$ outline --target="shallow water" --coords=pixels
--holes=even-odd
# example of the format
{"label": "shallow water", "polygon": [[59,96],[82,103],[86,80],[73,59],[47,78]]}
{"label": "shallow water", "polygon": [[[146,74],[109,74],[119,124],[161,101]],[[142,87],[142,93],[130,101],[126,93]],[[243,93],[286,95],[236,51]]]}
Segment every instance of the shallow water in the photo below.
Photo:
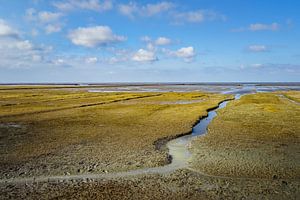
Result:
{"label": "shallow water", "polygon": [[208,112],[208,116],[199,121],[199,123],[194,126],[192,130],[192,136],[196,136],[201,135],[206,133],[207,129],[207,128],[209,124],[217,115],[216,111],[223,108],[227,105],[228,101],[225,101],[221,103],[218,108]]}
{"label": "shallow water", "polygon": [[122,85],[110,87],[105,87],[91,88],[87,91],[92,92],[195,92],[200,91],[217,93],[230,94],[235,94],[239,93],[240,94],[260,92],[268,92],[282,90],[300,90],[300,83],[289,84],[285,83],[271,83],[267,84],[255,83],[251,84],[247,83],[233,84],[235,83],[229,84],[223,83],[225,84],[180,84],[176,85],[168,84],[148,85],[134,86],[135,85],[129,86]]}
{"label": "shallow water", "polygon": [[[170,165],[171,167],[173,163],[176,167],[180,162],[182,166],[187,166],[188,161],[191,156],[191,154],[188,149],[188,146],[192,140],[196,137],[203,135],[207,133],[207,127],[211,122],[217,115],[217,110],[224,108],[230,100],[227,100],[219,104],[218,108],[209,111],[207,117],[202,119],[194,126],[190,135],[183,136],[170,141],[167,145],[169,149],[169,155],[171,155],[173,159]],[[221,93],[228,94],[235,94],[234,100],[239,100],[243,95],[256,93],[259,92],[269,92],[281,90],[289,90],[292,88],[287,86],[267,87],[257,87],[256,85],[248,84],[242,87],[238,88],[232,88],[231,90]],[[296,102],[290,99],[286,99],[295,104],[300,105],[299,102]],[[300,87],[293,87],[294,90],[300,90]],[[282,98],[285,97],[282,95],[278,95]]]}
{"label": "shallow water", "polygon": [[0,129],[1,127],[6,128],[20,128],[23,127],[19,124],[11,123],[0,123]]}
{"label": "shallow water", "polygon": [[[191,154],[189,150],[188,151],[188,146],[192,140],[196,137],[204,134],[207,132],[207,128],[210,123],[217,115],[217,110],[224,108],[230,100],[225,100],[227,101],[221,102],[217,108],[210,111],[208,113],[207,117],[206,117],[202,119],[193,127],[192,132],[190,135],[183,136],[175,139],[168,142],[167,146],[169,150],[169,154],[172,158],[172,163],[169,165],[174,165],[174,167],[181,166],[186,166],[188,161],[191,156]],[[237,96],[240,97],[240,95]]]}
{"label": "shallow water", "polygon": [[[192,132],[190,135],[183,136],[175,139],[171,141],[166,145],[169,149],[169,154],[172,158],[172,162],[170,165],[178,166],[181,162],[181,166],[186,166],[188,161],[191,156],[191,154],[188,149],[188,146],[192,140],[196,137],[203,135],[207,133],[207,128],[208,126],[211,122],[217,115],[217,111],[220,109],[225,108],[229,101],[232,101],[230,100],[226,100],[219,104],[217,108],[212,110],[208,112],[207,116],[202,119],[193,127]],[[253,93],[253,89],[251,88],[247,89],[246,87],[246,89],[237,91],[235,90],[231,93],[236,95],[235,96],[234,100],[238,100],[242,96],[246,94]],[[242,90],[242,93],[238,93],[241,92]]]}

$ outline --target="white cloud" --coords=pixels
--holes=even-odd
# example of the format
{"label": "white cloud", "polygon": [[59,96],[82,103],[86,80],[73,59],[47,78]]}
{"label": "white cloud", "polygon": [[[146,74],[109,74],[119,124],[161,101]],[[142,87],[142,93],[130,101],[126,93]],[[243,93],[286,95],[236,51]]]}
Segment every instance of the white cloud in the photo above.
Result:
{"label": "white cloud", "polygon": [[61,13],[51,12],[46,11],[42,11],[40,12],[39,12],[37,16],[39,21],[39,22],[43,23],[47,23],[55,21],[57,21],[62,15]]}
{"label": "white cloud", "polygon": [[2,50],[8,49],[6,50],[11,51],[28,51],[35,50],[35,48],[33,44],[28,40],[15,39],[11,38],[12,39],[6,39],[0,38],[1,51]]}
{"label": "white cloud", "polygon": [[62,13],[58,12],[41,11],[39,12],[32,8],[30,8],[26,10],[26,12],[25,16],[27,20],[37,22],[43,24],[45,24],[53,22],[57,22],[63,15]]}
{"label": "white cloud", "polygon": [[146,47],[149,51],[153,51],[157,50],[157,47],[160,46],[168,45],[172,43],[171,39],[170,39],[166,37],[158,37],[157,39],[153,40],[148,36],[144,36],[140,38],[142,39],[141,40],[146,43]]}
{"label": "white cloud", "polygon": [[265,52],[269,50],[267,46],[263,45],[250,45],[248,48],[249,51],[254,52]]}
{"label": "white cloud", "polygon": [[45,62],[44,58],[51,50],[51,48],[46,47],[43,45],[34,45],[31,41],[21,38],[21,35],[19,35],[19,31],[15,30],[12,26],[2,19],[0,19],[0,60],[1,60],[0,64],[0,68],[28,68],[38,66],[42,63]]}
{"label": "white cloud", "polygon": [[93,47],[110,44],[112,43],[119,42],[126,40],[127,39],[123,36],[115,35],[112,31],[108,26],[93,26],[95,27],[90,27],[84,28],[80,27],[74,30],[69,33],[68,37],[72,42],[73,44],[88,47]]}
{"label": "white cloud", "polygon": [[60,24],[50,24],[45,27],[45,32],[48,34],[58,32],[60,32],[62,28]]}
{"label": "white cloud", "polygon": [[156,39],[155,42],[156,45],[167,45],[171,44],[171,39],[164,37],[160,37]]}
{"label": "white cloud", "polygon": [[178,49],[175,53],[174,51],[174,55],[175,55],[180,58],[182,58],[187,62],[188,62],[192,61],[196,54],[194,48],[191,46],[187,47],[185,47]]}
{"label": "white cloud", "polygon": [[52,62],[56,65],[61,65],[65,64],[65,60],[61,58],[55,60]]}
{"label": "white cloud", "polygon": [[9,26],[5,20],[1,19],[0,20],[0,37],[13,37],[18,38],[19,36],[19,35],[18,31],[17,31],[10,26]]}
{"label": "white cloud", "polygon": [[139,17],[150,17],[160,15],[164,15],[172,19],[172,23],[177,24],[182,24],[187,22],[190,23],[200,23],[205,21],[222,20],[226,20],[225,16],[216,12],[212,10],[199,10],[185,11],[181,12],[179,6],[172,2],[164,1],[154,3],[150,3],[142,5],[134,2],[130,2],[126,4],[118,4],[118,9],[119,13],[123,15],[133,19]]}
{"label": "white cloud", "polygon": [[80,9],[84,10],[103,11],[111,10],[113,8],[113,4],[111,0],[104,0],[100,2],[99,0],[65,0],[67,1],[56,2],[52,4],[58,9],[62,11],[70,11]]}
{"label": "white cloud", "polygon": [[91,64],[93,64],[97,62],[98,60],[98,58],[96,57],[88,57],[87,59],[86,57],[86,61],[85,59],[86,63]]}
{"label": "white cloud", "polygon": [[153,51],[157,48],[150,42],[151,43],[148,43],[146,47],[147,47],[148,50]]}
{"label": "white cloud", "polygon": [[34,67],[34,64],[43,63],[44,61],[44,57],[49,53],[49,49],[41,45],[39,46],[35,45],[31,42],[27,40],[16,39],[10,38],[12,39],[6,39],[0,38],[0,68],[29,68]]}
{"label": "white cloud", "polygon": [[[92,55],[82,56],[84,55],[62,55],[54,57],[53,56],[49,62],[53,65],[61,67],[69,67],[80,68],[85,69],[90,67],[94,68],[95,67],[99,67],[106,68],[110,70],[110,65],[115,65],[119,63],[125,64],[132,59],[132,51],[129,55],[126,49],[126,53],[121,50],[114,49],[115,53],[110,54],[112,55],[104,56],[100,56],[100,57]],[[119,53],[122,52],[124,53]]]}
{"label": "white cloud", "polygon": [[153,62],[157,60],[157,57],[156,57],[154,52],[142,49],[140,49],[133,55],[132,59],[133,61],[142,62]]}
{"label": "white cloud", "polygon": [[252,31],[263,31],[267,30],[271,31],[275,31],[279,30],[279,24],[275,23],[270,24],[266,24],[256,23],[257,24],[252,24],[249,26],[249,30]]}
{"label": "white cloud", "polygon": [[141,37],[141,40],[144,42],[150,42],[151,40],[152,39],[148,36],[145,36]]}
{"label": "white cloud", "polygon": [[41,59],[43,59],[41,55],[37,55],[36,54],[32,55],[32,61],[35,62],[39,62],[43,60]]}
{"label": "white cloud", "polygon": [[222,15],[210,10],[195,10],[197,11],[180,12],[174,13],[173,16],[175,23],[182,23],[186,22],[193,23],[201,23],[205,21],[221,20],[225,20],[227,18],[223,15]]}
{"label": "white cloud", "polygon": [[160,14],[161,13],[166,12],[170,10],[176,6],[173,3],[164,1],[163,2],[153,3],[154,4],[138,5],[134,2],[130,2],[127,4],[120,4],[118,5],[118,9],[121,14],[131,18],[133,18],[137,16],[146,16],[148,17]]}
{"label": "white cloud", "polygon": [[20,50],[33,50],[33,45],[30,41],[26,40],[22,41],[17,41],[13,43],[12,42],[11,48],[18,48]]}
{"label": "white cloud", "polygon": [[30,21],[34,22],[48,34],[58,32],[60,32],[63,26],[62,25],[61,20],[60,20],[63,15],[62,13],[56,12],[43,11],[37,12],[35,9],[31,8],[26,10],[26,19]]}
{"label": "white cloud", "polygon": [[176,20],[180,20],[190,22],[203,22],[205,18],[204,19],[204,15],[202,11],[189,11],[191,12],[179,13],[174,16]]}
{"label": "white cloud", "polygon": [[118,5],[118,9],[121,14],[131,18],[133,18],[136,13],[138,13],[139,9],[137,5],[135,3],[131,2],[128,4],[122,4]]}
{"label": "white cloud", "polygon": [[148,4],[142,7],[142,10],[144,14],[148,16],[152,16],[169,10],[174,7],[174,4],[170,2],[158,2],[160,3],[152,4]]}
{"label": "white cloud", "polygon": [[278,31],[280,29],[280,25],[279,24],[274,22],[275,23],[269,24],[265,24],[259,23],[251,24],[247,27],[246,28],[244,27],[239,28],[231,30],[234,32],[252,31],[254,32],[259,31]]}

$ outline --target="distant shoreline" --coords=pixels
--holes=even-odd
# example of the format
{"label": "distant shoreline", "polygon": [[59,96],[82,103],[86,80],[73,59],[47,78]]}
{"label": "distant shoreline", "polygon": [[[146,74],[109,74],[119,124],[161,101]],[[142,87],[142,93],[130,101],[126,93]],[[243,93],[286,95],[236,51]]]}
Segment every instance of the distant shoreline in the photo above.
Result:
{"label": "distant shoreline", "polygon": [[49,85],[62,86],[154,86],[165,85],[163,86],[170,85],[217,85],[215,86],[222,85],[231,86],[246,85],[267,86],[300,86],[300,82],[108,82],[100,83],[102,82],[96,83],[91,83],[77,82],[71,83],[73,82],[67,83],[46,83],[48,82],[42,83],[43,82],[39,83],[0,83],[1,86],[24,86],[28,85],[33,86],[45,86]]}

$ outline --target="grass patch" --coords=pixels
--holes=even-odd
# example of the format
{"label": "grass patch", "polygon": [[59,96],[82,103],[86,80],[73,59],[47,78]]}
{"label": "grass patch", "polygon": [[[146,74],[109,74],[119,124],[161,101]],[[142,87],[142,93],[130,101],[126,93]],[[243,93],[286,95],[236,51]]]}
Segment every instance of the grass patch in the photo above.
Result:
{"label": "grass patch", "polygon": [[[208,134],[195,140],[192,145],[193,157],[191,163],[193,168],[210,174],[223,176],[246,177],[271,178],[285,178],[300,179],[300,108],[299,106],[281,98],[276,93],[261,93],[259,94],[245,95],[239,100],[229,103],[227,107],[219,111],[217,116],[209,126]],[[293,95],[299,96],[300,92],[293,92]]]}
{"label": "grass patch", "polygon": [[290,99],[299,103],[300,103],[300,93],[296,91],[289,91],[287,92],[279,92],[282,94],[286,97]]}
{"label": "grass patch", "polygon": [[[157,150],[154,143],[161,138],[170,137],[189,132],[197,119],[202,116],[207,114],[206,110],[217,105],[221,101],[230,97],[225,95],[212,94],[197,92],[189,93],[90,93],[82,91],[60,90],[27,90],[9,90],[1,91],[0,122],[0,133],[1,141],[0,158],[1,177],[32,176],[71,173],[69,174],[119,171],[164,165],[167,161],[167,149]],[[160,104],[160,102],[184,100],[195,100],[205,98],[205,101],[188,104]]]}

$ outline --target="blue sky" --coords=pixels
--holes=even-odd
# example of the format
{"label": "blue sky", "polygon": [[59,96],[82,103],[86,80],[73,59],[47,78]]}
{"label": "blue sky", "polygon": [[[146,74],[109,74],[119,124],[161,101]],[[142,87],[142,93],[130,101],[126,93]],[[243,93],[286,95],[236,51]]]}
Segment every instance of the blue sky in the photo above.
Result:
{"label": "blue sky", "polygon": [[300,81],[300,2],[292,0],[280,0],[276,1],[268,0],[201,0],[179,1],[128,1],[106,0],[55,0],[51,1],[41,0],[0,0],[0,82],[151,82],[205,82],[228,81]]}

